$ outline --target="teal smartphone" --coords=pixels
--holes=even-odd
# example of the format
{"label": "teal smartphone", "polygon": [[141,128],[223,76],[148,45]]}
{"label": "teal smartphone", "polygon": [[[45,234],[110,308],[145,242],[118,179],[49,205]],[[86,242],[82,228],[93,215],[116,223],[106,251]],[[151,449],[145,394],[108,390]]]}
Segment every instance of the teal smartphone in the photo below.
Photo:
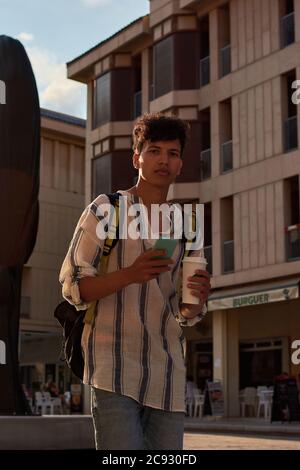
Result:
{"label": "teal smartphone", "polygon": [[166,256],[156,257],[153,258],[157,259],[164,259],[171,258],[173,254],[177,244],[178,240],[176,239],[159,238],[156,242],[154,246],[155,251],[156,250],[166,250]]}

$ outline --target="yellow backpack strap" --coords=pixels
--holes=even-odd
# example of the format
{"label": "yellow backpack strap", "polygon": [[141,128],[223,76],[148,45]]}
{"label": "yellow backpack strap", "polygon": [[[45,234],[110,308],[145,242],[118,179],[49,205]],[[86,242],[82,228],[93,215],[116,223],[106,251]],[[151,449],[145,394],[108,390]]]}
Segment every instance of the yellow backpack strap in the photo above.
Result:
{"label": "yellow backpack strap", "polygon": [[[116,194],[108,195],[110,202],[114,207],[115,211],[112,211],[111,218],[109,222],[107,237],[106,237],[100,261],[98,267],[98,273],[106,273],[108,266],[109,256],[113,248],[116,244],[118,240],[119,236],[119,193],[114,193]],[[94,312],[97,305],[98,301],[94,301],[88,308],[85,315],[84,322],[87,323],[91,323],[93,318]]]}

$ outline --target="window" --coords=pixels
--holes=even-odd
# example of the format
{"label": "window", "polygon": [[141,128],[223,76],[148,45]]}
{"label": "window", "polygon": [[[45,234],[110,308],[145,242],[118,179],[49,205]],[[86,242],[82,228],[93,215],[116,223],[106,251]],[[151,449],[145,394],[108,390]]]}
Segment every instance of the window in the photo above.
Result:
{"label": "window", "polygon": [[30,318],[30,306],[31,298],[27,296],[21,296],[20,311],[20,317],[23,318]]}
{"label": "window", "polygon": [[221,232],[222,247],[222,270],[223,274],[231,273],[234,272],[234,246],[233,223],[233,197],[232,196],[221,199],[221,227],[222,233]]}
{"label": "window", "polygon": [[92,197],[95,198],[102,193],[106,194],[111,192],[111,161],[112,157],[110,153],[101,157],[92,160]]}
{"label": "window", "polygon": [[201,173],[200,177],[201,181],[211,178],[211,133],[210,112],[210,108],[200,111],[201,135],[201,152],[200,157]]}
{"label": "window", "polygon": [[244,342],[240,344],[240,389],[247,387],[268,386],[272,386],[274,381],[274,377],[282,372],[282,342],[269,340],[263,342],[251,343]]}
{"label": "window", "polygon": [[174,78],[173,74],[174,50],[174,45],[173,36],[170,36],[155,44],[154,49],[154,90],[155,98],[163,95],[167,93],[173,89],[173,84]]}
{"label": "window", "polygon": [[221,164],[221,173],[225,173],[232,170],[233,168],[232,140],[232,116],[231,99],[229,99],[220,103],[220,111],[219,115],[220,119],[220,138],[221,146],[220,150]]}
{"label": "window", "polygon": [[201,19],[199,23],[200,37],[200,65],[199,69],[200,87],[207,85],[210,81],[210,59],[209,36],[209,16],[207,15]]}
{"label": "window", "polygon": [[231,44],[230,21],[230,7],[228,3],[218,9],[218,22],[219,44],[219,77],[221,78],[225,76],[231,72]]}
{"label": "window", "polygon": [[298,259],[300,258],[300,205],[299,182],[299,176],[297,175],[284,180],[285,209],[285,222],[286,244],[286,256],[288,261]]}
{"label": "window", "polygon": [[94,107],[93,120],[93,127],[95,128],[100,126],[111,120],[111,73],[109,72],[97,78],[94,82],[94,90],[93,103]]}
{"label": "window", "polygon": [[281,12],[281,47],[284,48],[295,42],[295,25],[294,4],[294,0],[281,0],[280,6]]}
{"label": "window", "polygon": [[135,119],[141,115],[142,111],[142,84],[141,59],[141,55],[137,55],[139,56],[134,57],[133,61],[134,81],[134,86],[133,107],[133,119]]}
{"label": "window", "polygon": [[292,83],[296,80],[296,74],[295,70],[293,70],[282,76],[282,94],[283,116],[283,147],[285,152],[298,148],[298,141],[297,118],[297,105],[292,102],[292,95],[294,91],[292,87]]}

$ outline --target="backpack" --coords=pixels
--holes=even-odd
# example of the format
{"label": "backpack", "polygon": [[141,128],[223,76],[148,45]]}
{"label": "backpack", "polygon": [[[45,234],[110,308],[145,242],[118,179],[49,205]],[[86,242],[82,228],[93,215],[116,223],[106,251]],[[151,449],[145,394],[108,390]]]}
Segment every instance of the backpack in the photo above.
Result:
{"label": "backpack", "polygon": [[[92,318],[97,302],[93,302],[89,308],[85,310],[77,311],[76,307],[65,300],[57,305],[54,312],[54,316],[58,321],[63,329],[63,336],[61,352],[61,359],[65,361],[67,365],[78,378],[83,379],[84,365],[84,359],[81,346],[81,340],[85,322],[91,322]],[[105,241],[100,263],[98,269],[106,270],[110,253],[118,241],[119,232],[118,228],[119,224],[119,193],[107,194],[111,205],[115,206],[115,219],[114,224],[110,220],[108,230],[108,235]]]}
{"label": "backpack", "polygon": [[[82,335],[85,323],[91,323],[95,309],[97,305],[97,301],[93,302],[89,308],[85,310],[77,311],[75,306],[71,305],[68,301],[64,300],[55,307],[54,316],[58,321],[63,329],[63,336],[61,352],[61,359],[65,361],[67,365],[78,378],[83,379],[84,367],[84,359],[81,344]],[[105,241],[99,267],[103,273],[106,271],[110,253],[118,241],[119,235],[119,193],[107,194],[111,205],[115,206],[115,221],[110,220],[108,230],[108,235]],[[183,239],[185,246],[185,257],[187,254],[187,243],[191,241],[186,239],[183,235]],[[180,288],[180,283],[177,287]]]}

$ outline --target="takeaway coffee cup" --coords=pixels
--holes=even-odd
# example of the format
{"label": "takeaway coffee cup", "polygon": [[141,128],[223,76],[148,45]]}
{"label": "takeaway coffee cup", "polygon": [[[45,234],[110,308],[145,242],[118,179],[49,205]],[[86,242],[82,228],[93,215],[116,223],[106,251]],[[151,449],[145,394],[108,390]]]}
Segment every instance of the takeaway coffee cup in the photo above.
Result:
{"label": "takeaway coffee cup", "polygon": [[182,302],[192,304],[199,304],[200,301],[201,300],[191,294],[192,289],[186,286],[191,283],[188,278],[195,275],[196,270],[200,269],[202,270],[206,270],[207,263],[206,258],[202,257],[185,257],[183,260],[182,288]]}

